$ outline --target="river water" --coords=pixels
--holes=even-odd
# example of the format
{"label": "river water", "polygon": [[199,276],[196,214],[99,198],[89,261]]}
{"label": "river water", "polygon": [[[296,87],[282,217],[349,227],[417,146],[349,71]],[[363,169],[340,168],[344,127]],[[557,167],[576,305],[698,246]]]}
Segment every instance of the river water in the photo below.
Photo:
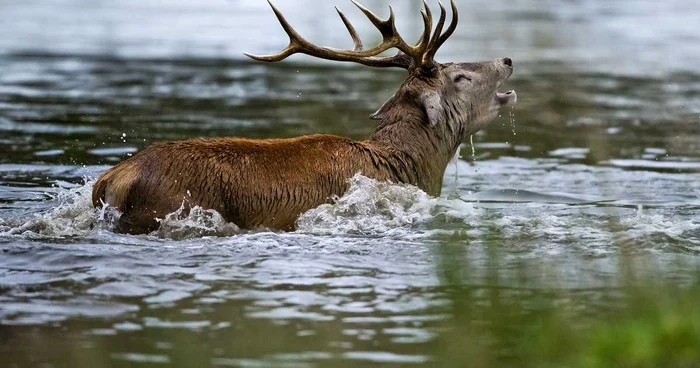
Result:
{"label": "river water", "polygon": [[[503,317],[536,313],[540,303],[567,304],[573,319],[593,318],[618,306],[623,286],[649,279],[676,285],[693,282],[700,260],[700,34],[694,25],[700,17],[700,2],[690,0],[652,1],[458,1],[462,19],[457,32],[438,55],[439,60],[469,61],[508,56],[515,61],[515,73],[505,88],[517,90],[520,102],[463,146],[461,158],[448,168],[442,198],[432,198],[412,187],[384,184],[356,176],[349,193],[336,203],[315,209],[301,217],[298,231],[291,233],[260,231],[239,233],[211,212],[167,219],[159,232],[146,236],[121,236],[109,231],[113,214],[92,210],[89,201],[92,182],[104,170],[155,141],[215,136],[284,137],[323,132],[363,139],[377,126],[367,118],[400,85],[405,72],[340,65],[298,56],[271,66],[244,59],[242,52],[273,53],[285,46],[286,37],[264,1],[216,0],[5,0],[0,3],[0,352],[4,361],[21,366],[62,365],[94,367],[160,363],[181,366],[316,366],[425,364],[449,357],[435,346],[459,334],[455,326],[492,326],[488,339],[473,339],[489,349],[497,361],[517,365],[509,337],[520,325],[503,326]],[[349,48],[350,41],[332,7],[344,8],[368,44],[379,40],[369,24],[347,3],[279,0],[280,8],[303,35],[317,43]],[[413,40],[421,28],[417,2],[395,2],[399,28]],[[386,1],[367,1],[365,5],[385,16]]]}

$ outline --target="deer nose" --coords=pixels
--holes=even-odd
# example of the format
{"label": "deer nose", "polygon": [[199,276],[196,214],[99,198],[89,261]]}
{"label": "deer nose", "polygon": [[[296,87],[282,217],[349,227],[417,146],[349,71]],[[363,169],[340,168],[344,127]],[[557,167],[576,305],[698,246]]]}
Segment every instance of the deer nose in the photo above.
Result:
{"label": "deer nose", "polygon": [[502,62],[509,67],[513,67],[513,60],[507,57],[501,59]]}

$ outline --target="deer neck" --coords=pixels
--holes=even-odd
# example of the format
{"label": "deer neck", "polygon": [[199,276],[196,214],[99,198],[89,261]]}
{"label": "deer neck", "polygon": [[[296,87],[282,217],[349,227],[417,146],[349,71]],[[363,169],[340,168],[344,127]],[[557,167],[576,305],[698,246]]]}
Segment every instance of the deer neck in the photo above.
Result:
{"label": "deer neck", "polygon": [[367,141],[383,159],[386,163],[388,169],[397,182],[415,185],[432,195],[439,196],[441,191],[444,173],[447,166],[456,153],[462,140],[462,135],[456,124],[449,122],[440,126],[431,127],[428,123],[425,115],[420,109],[393,109],[401,111],[393,111],[383,118],[380,125]]}

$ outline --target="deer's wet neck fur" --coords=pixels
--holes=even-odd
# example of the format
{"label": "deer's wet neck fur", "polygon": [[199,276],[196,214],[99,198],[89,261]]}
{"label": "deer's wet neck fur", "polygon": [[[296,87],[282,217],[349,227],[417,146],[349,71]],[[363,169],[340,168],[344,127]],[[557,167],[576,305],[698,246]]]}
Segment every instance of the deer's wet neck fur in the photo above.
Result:
{"label": "deer's wet neck fur", "polygon": [[415,185],[432,195],[439,196],[441,191],[444,172],[449,162],[453,158],[463,139],[464,132],[463,125],[456,120],[454,114],[447,113],[446,121],[436,126],[430,126],[426,113],[419,106],[404,104],[393,107],[387,111],[379,126],[367,142],[384,161],[398,181]]}

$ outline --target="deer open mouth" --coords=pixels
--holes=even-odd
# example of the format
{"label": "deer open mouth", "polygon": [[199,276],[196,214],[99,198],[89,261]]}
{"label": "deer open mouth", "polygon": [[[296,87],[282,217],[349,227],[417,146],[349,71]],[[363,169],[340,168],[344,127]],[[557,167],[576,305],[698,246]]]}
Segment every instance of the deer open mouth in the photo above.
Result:
{"label": "deer open mouth", "polygon": [[515,91],[511,90],[504,93],[498,92],[496,93],[494,98],[497,103],[501,106],[506,106],[514,104],[517,102],[517,95]]}

